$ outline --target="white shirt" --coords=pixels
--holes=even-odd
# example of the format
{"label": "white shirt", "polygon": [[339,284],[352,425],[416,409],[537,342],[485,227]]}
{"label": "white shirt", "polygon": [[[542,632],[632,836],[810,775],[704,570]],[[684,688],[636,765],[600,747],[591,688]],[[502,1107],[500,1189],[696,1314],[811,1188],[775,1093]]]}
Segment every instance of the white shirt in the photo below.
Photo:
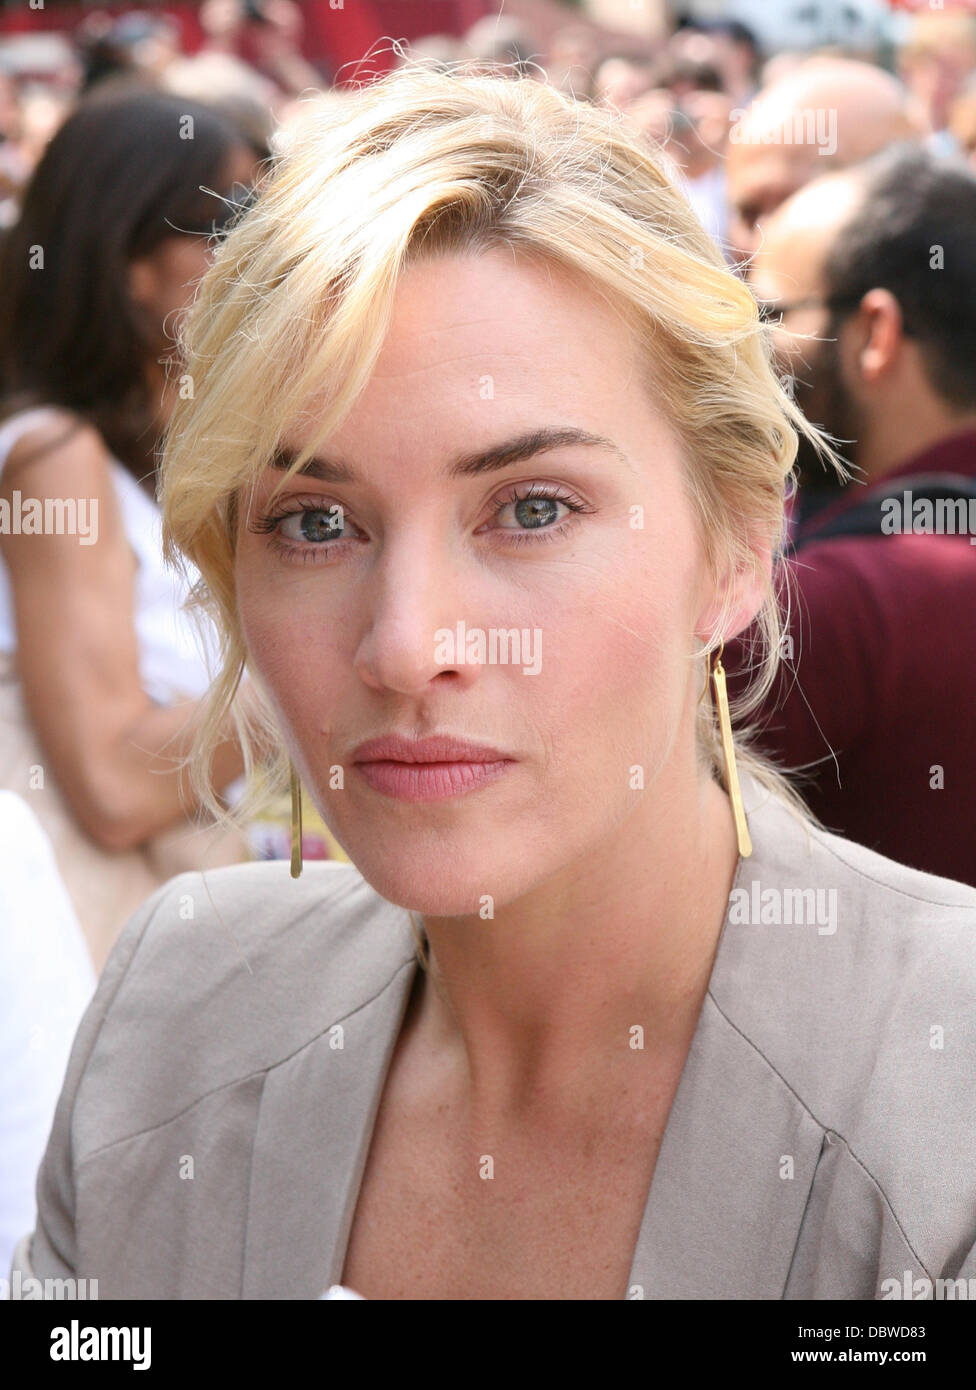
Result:
{"label": "white shirt", "polygon": [[51,1127],[75,1030],[95,989],[96,976],[76,917],[58,872],[49,842],[31,808],[11,791],[0,791],[0,1094],[0,1275],[6,1276],[16,1241],[35,1220],[35,1179]]}
{"label": "white shirt", "polygon": [[[141,682],[149,697],[163,706],[188,698],[198,698],[206,691],[217,668],[217,642],[210,623],[180,610],[189,593],[182,576],[164,564],[161,535],[161,514],[158,506],[120,461],[111,458],[112,475],[126,536],[137,560],[134,621],[139,651]],[[0,426],[0,473],[14,443],[28,430],[37,426],[52,411],[43,407],[17,413]],[[5,565],[0,561],[0,652],[15,653],[17,640],[11,589]],[[21,490],[24,500],[30,495],[29,469],[25,472]],[[198,576],[194,568],[188,565],[191,581]]]}
{"label": "white shirt", "polygon": [[679,170],[680,183],[700,222],[724,251],[725,247],[728,217],[727,210],[726,172],[724,166],[720,163],[696,179],[689,179]]}

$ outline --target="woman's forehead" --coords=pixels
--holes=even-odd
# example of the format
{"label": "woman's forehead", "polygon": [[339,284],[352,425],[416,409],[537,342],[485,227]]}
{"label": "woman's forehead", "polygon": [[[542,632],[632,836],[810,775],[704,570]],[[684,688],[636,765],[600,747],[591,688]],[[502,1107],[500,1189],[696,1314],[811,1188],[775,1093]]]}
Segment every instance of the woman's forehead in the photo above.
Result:
{"label": "woman's forehead", "polygon": [[392,370],[403,355],[409,363],[435,356],[440,343],[469,342],[474,350],[497,351],[535,345],[536,355],[563,341],[585,353],[586,344],[578,335],[583,331],[600,331],[602,336],[622,331],[611,309],[578,275],[555,263],[513,257],[509,250],[498,247],[475,254],[447,255],[415,261],[401,272],[393,301],[392,318],[377,367],[381,374]]}

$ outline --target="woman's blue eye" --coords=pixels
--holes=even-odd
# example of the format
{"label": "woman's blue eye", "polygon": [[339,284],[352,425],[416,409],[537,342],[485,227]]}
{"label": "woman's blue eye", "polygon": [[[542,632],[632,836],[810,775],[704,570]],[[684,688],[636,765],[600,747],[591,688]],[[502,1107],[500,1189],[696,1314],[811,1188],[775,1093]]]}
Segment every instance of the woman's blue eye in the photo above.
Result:
{"label": "woman's blue eye", "polygon": [[[251,529],[259,533],[276,534],[293,553],[307,559],[316,552],[324,556],[330,552],[340,553],[342,548],[336,543],[365,537],[345,519],[343,507],[338,504],[323,506],[311,505],[318,499],[308,498],[308,505],[301,505],[305,499],[292,499],[293,511],[269,515],[251,523]],[[534,488],[522,495],[517,491],[495,502],[492,511],[493,530],[505,533],[505,543],[513,546],[530,541],[534,533],[538,540],[554,541],[564,534],[575,513],[591,511],[591,507],[575,495],[559,496]],[[513,524],[500,523],[500,518],[511,511]],[[560,515],[560,507],[569,515]]]}
{"label": "woman's blue eye", "polygon": [[542,496],[532,496],[518,500],[513,504],[515,517],[520,524],[531,529],[537,529],[556,519],[558,515],[558,499]]}
{"label": "woman's blue eye", "polygon": [[495,510],[495,520],[499,520],[506,511],[511,507],[517,527],[500,526],[501,530],[537,530],[548,529],[559,517],[558,509],[560,505],[571,511],[576,509],[570,501],[540,493],[531,493],[522,497],[516,496],[503,501]]}
{"label": "woman's blue eye", "polygon": [[340,508],[332,508],[328,510],[305,510],[291,514],[281,520],[281,534],[290,540],[297,542],[304,541],[314,543],[342,539],[344,526]]}

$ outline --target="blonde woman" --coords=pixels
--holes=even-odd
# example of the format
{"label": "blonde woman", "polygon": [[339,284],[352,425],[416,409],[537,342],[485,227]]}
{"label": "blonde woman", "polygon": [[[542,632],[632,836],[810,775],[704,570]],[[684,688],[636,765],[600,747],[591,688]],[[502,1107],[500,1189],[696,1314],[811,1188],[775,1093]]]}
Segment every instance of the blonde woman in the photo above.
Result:
{"label": "blonde woman", "polygon": [[98,1277],[101,1297],[313,1299],[337,1283],[367,1298],[882,1298],[887,1279],[976,1273],[976,1166],[970,1136],[976,892],[896,865],[811,825],[777,778],[728,736],[720,648],[758,616],[767,637],[756,686],[768,679],[776,650],[775,555],[801,418],[778,384],[754,302],[636,136],[617,118],[536,83],[404,69],[360,91],[343,114],[314,106],[263,196],[221,247],[187,330],[196,399],[178,404],[163,464],[168,542],[198,566],[229,646],[199,756],[219,726],[243,666],[260,682],[280,745],[352,863],[255,864],[175,879],[129,922],[78,1035],[39,1184],[39,1222],[15,1257],[25,1274]]}

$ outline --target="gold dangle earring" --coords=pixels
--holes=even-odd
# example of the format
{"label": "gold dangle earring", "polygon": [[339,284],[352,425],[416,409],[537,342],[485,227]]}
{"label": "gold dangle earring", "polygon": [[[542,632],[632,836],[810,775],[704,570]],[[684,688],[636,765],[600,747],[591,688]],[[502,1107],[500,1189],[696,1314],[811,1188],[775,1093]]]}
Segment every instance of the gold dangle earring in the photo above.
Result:
{"label": "gold dangle earring", "polygon": [[[734,817],[739,855],[744,859],[752,855],[752,844],[743,806],[735,759],[725,671],[721,659],[724,649],[724,639],[720,644],[714,664],[709,654],[708,664],[714,686],[725,771],[725,784],[730,800]],[[706,675],[706,688],[709,679]]]}
{"label": "gold dangle earring", "polygon": [[301,875],[303,866],[302,851],[302,803],[301,782],[292,764],[290,771],[291,813],[291,862],[290,869],[291,877],[296,879]]}

